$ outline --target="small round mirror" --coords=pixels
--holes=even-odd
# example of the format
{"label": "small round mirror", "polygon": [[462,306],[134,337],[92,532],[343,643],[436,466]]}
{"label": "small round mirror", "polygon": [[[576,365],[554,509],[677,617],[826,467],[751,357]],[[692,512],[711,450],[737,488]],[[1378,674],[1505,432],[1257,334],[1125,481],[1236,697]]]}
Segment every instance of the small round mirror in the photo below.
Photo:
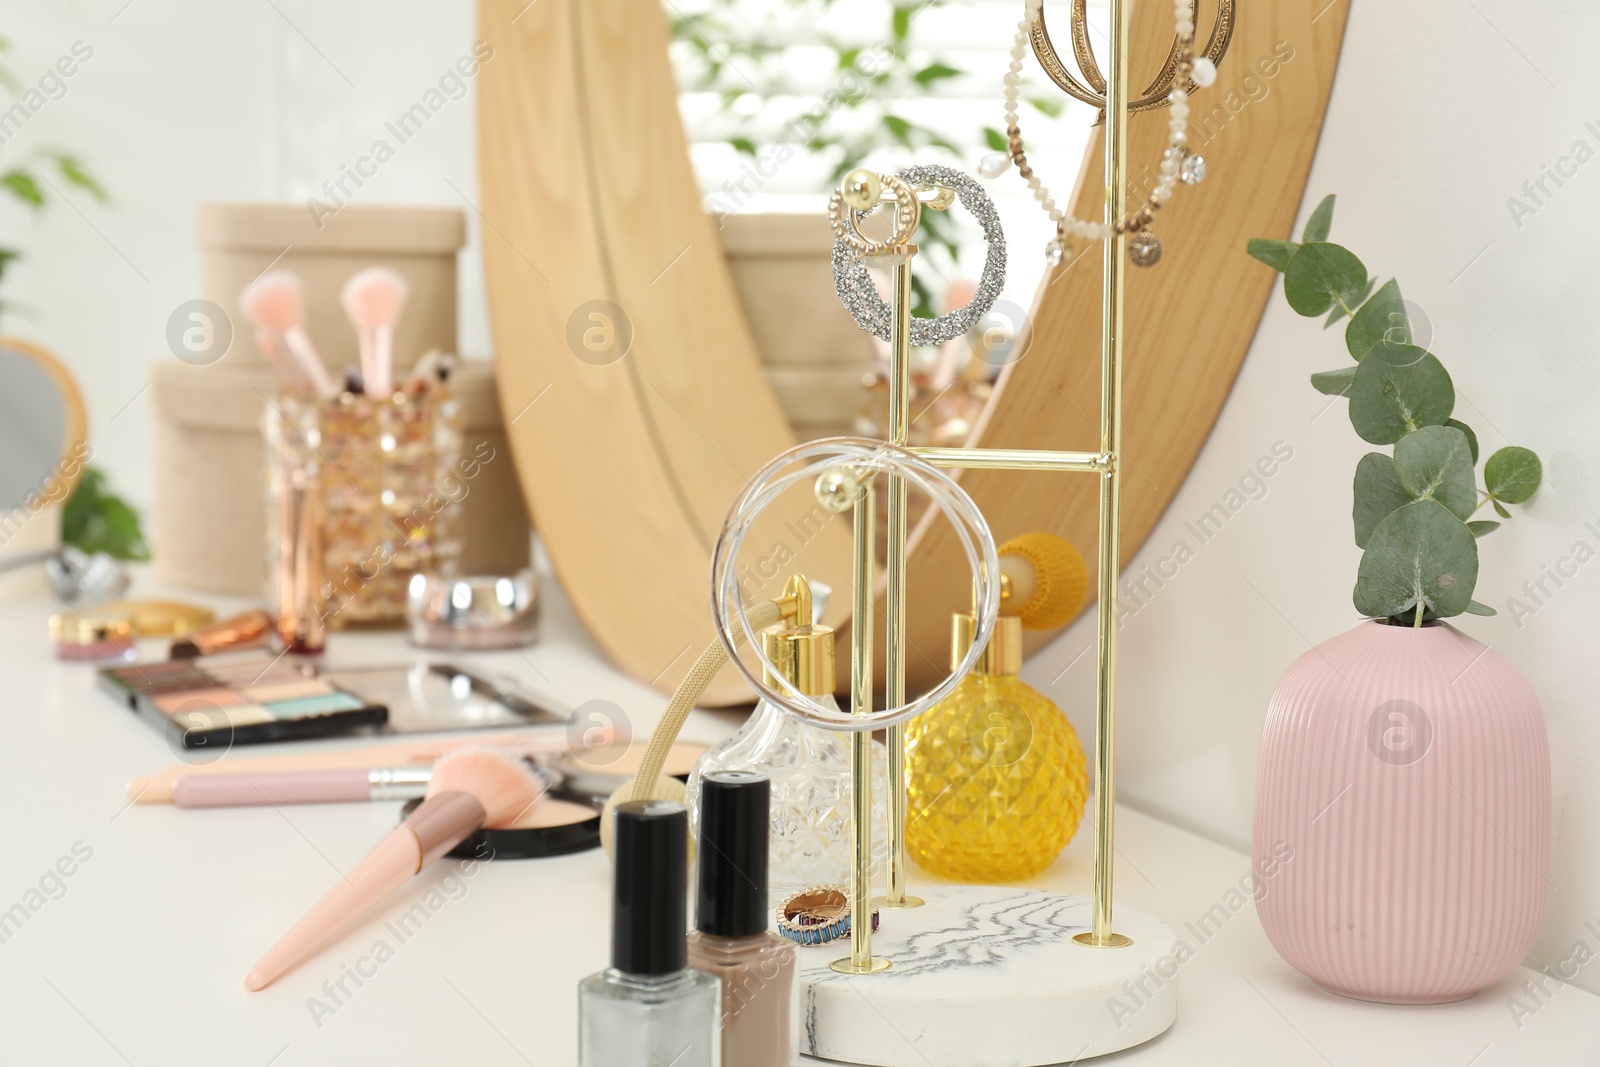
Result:
{"label": "small round mirror", "polygon": [[49,352],[24,340],[0,337],[0,559],[21,552],[56,546],[59,538],[59,508],[76,486],[90,455],[84,406],[76,381],[64,365]]}

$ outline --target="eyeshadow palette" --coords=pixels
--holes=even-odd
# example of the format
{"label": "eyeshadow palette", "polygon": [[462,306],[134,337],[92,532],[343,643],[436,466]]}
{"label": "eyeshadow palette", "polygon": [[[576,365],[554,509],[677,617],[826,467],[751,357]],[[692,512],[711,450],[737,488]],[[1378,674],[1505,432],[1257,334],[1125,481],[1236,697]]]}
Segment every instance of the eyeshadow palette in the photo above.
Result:
{"label": "eyeshadow palette", "polygon": [[312,666],[283,658],[252,654],[245,658],[211,661],[192,659],[111,667],[100,670],[100,682],[129,707],[173,734],[184,748],[195,749],[326,736],[361,727],[381,726],[389,719],[387,706],[370,703],[319,675]]}

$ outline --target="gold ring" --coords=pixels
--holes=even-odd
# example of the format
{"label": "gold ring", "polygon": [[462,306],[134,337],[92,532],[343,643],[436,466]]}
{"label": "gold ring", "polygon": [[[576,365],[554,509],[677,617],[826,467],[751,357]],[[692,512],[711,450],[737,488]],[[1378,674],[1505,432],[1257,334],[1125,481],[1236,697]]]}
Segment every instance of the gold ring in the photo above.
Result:
{"label": "gold ring", "polygon": [[[777,926],[781,936],[801,944],[825,944],[850,935],[851,919],[849,895],[843,886],[826,884],[806,888],[786,899],[777,911]],[[871,928],[876,931],[879,921],[879,911],[875,906],[871,913]]]}

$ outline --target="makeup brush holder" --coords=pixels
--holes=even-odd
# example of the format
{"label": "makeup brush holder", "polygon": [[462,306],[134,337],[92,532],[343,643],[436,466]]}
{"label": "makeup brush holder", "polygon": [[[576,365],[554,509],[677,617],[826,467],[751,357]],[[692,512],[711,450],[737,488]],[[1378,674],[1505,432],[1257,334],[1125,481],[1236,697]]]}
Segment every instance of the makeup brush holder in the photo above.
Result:
{"label": "makeup brush holder", "polygon": [[[448,575],[458,572],[462,545],[462,506],[485,459],[477,454],[462,456],[463,431],[459,404],[442,386],[415,396],[400,390],[387,399],[348,394],[325,400],[286,394],[267,408],[263,426],[267,449],[269,510],[283,506],[283,490],[290,485],[310,483],[320,493],[323,551],[320,596],[326,625],[335,629],[360,624],[401,624],[404,620],[408,586],[415,575],[426,572]],[[275,536],[268,543],[268,573],[281,575],[280,555],[292,549]]]}

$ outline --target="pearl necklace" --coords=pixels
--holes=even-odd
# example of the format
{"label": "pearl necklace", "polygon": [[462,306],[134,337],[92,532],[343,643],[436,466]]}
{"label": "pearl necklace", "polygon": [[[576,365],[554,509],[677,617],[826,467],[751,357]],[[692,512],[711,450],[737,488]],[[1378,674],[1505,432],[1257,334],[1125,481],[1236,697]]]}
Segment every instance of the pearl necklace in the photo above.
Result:
{"label": "pearl necklace", "polygon": [[1064,259],[1069,236],[1085,240],[1102,240],[1121,233],[1132,234],[1127,248],[1133,264],[1152,267],[1161,257],[1161,244],[1150,229],[1155,213],[1171,198],[1178,180],[1193,186],[1205,177],[1205,160],[1186,149],[1189,108],[1187,82],[1202,88],[1214,83],[1217,69],[1211,58],[1194,56],[1194,0],[1173,0],[1177,48],[1173,86],[1167,97],[1169,108],[1169,137],[1160,164],[1159,177],[1144,204],[1113,223],[1083,220],[1065,213],[1028,163],[1018,123],[1019,87],[1031,26],[1042,18],[1042,0],[1026,0],[1024,19],[1018,23],[1004,85],[1006,129],[1009,153],[993,153],[980,161],[978,172],[985,178],[997,178],[1014,162],[1037,202],[1056,227],[1056,235],[1045,247],[1046,260],[1052,268]]}

